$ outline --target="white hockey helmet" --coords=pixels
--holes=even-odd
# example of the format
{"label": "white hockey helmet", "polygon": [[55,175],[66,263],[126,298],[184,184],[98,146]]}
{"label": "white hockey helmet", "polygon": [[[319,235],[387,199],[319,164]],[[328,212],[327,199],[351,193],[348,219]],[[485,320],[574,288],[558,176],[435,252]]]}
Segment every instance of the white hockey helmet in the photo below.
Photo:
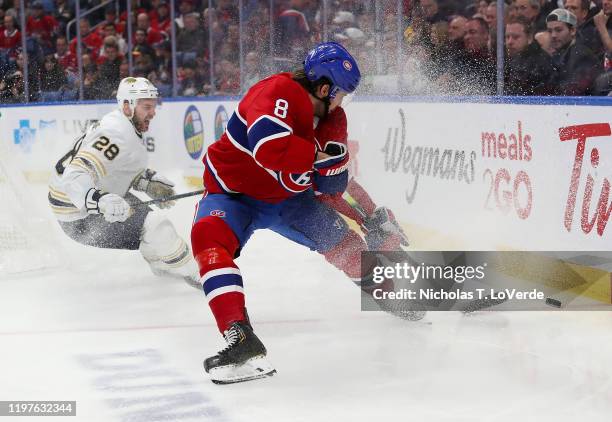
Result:
{"label": "white hockey helmet", "polygon": [[159,99],[159,94],[157,88],[147,79],[143,77],[127,77],[122,79],[117,90],[117,94],[116,96],[118,104],[120,110],[123,110],[123,105],[125,101],[127,101],[133,114],[134,108],[138,99]]}

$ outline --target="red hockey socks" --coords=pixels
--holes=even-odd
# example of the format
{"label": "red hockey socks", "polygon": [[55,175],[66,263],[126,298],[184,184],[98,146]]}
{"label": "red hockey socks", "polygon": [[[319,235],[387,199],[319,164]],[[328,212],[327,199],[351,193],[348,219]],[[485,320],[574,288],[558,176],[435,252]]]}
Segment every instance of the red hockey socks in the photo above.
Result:
{"label": "red hockey socks", "polygon": [[239,246],[238,240],[229,226],[221,218],[209,216],[200,220],[192,227],[191,238],[192,248],[195,259],[199,266],[202,286],[208,300],[210,308],[215,318],[220,332],[225,332],[234,321],[246,321],[245,302],[241,273],[232,258]]}
{"label": "red hockey socks", "polygon": [[[366,244],[358,234],[352,230],[349,230],[343,240],[334,247],[323,254],[327,261],[345,273],[350,278],[357,281],[361,279],[361,252],[367,250]],[[375,265],[373,261],[372,266]]]}

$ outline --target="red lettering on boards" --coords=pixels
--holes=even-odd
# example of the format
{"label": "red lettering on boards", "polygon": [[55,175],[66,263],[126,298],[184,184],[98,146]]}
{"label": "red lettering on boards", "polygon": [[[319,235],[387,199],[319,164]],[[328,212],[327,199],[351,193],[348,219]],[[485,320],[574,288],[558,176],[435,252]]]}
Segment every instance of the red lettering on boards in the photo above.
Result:
{"label": "red lettering on boards", "polygon": [[[564,225],[568,232],[571,230],[576,203],[576,199],[581,177],[583,160],[587,139],[593,137],[610,136],[612,132],[609,123],[595,123],[591,124],[577,125],[559,128],[559,137],[562,142],[577,140],[575,157],[572,171],[564,218]],[[612,210],[612,203],[609,205],[610,183],[608,179],[604,178],[595,213],[590,219],[589,214],[595,180],[591,174],[587,173],[585,189],[581,209],[581,228],[585,234],[590,233],[595,225],[597,225],[597,235],[602,236],[604,232]],[[590,154],[590,164],[595,170],[598,166],[600,159],[599,150],[593,147]]]}

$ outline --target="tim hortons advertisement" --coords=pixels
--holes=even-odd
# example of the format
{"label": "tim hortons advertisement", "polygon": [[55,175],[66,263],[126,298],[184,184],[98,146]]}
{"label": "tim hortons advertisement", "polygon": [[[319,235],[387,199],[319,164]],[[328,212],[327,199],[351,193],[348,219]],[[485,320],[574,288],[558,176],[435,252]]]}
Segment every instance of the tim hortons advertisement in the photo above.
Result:
{"label": "tim hortons advertisement", "polygon": [[460,247],[476,249],[503,248],[563,250],[609,250],[611,234],[608,223],[612,207],[610,195],[610,181],[612,177],[612,141],[609,109],[597,106],[521,105],[497,104],[464,104],[370,103],[355,101],[347,107],[350,138],[358,140],[359,181],[365,185],[379,203],[389,205],[402,222],[460,238]]}

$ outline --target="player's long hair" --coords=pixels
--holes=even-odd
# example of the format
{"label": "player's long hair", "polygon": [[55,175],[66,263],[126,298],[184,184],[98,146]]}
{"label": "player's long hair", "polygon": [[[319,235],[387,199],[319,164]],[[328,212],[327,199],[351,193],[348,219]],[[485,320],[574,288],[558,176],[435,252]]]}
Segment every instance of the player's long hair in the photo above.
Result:
{"label": "player's long hair", "polygon": [[313,82],[308,79],[304,70],[302,66],[301,68],[298,68],[291,72],[292,76],[292,79],[299,83],[306,91],[314,95],[318,87],[322,85],[327,84],[331,86],[331,81],[327,78],[323,77]]}

